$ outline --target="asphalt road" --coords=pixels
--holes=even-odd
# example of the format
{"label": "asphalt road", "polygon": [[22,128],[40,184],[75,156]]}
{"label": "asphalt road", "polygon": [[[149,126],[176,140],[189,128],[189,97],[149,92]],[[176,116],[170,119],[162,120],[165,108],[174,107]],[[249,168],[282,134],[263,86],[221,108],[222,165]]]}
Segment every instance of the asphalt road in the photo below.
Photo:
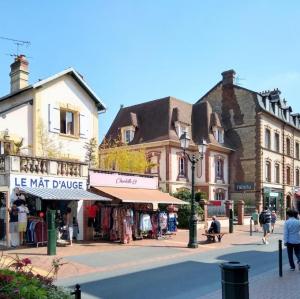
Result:
{"label": "asphalt road", "polygon": [[[71,257],[70,260],[77,262],[84,263],[90,266],[115,266],[112,270],[105,272],[87,275],[73,279],[60,280],[57,284],[70,287],[79,283],[83,292],[82,298],[92,298],[115,299],[123,298],[138,299],[161,299],[172,298],[176,299],[187,298],[191,299],[198,298],[207,294],[220,288],[221,284],[220,271],[220,263],[227,261],[237,261],[250,265],[249,275],[252,276],[271,270],[278,266],[278,239],[283,236],[280,234],[274,234],[269,245],[254,243],[249,238],[249,244],[241,245],[237,245],[226,249],[214,250],[203,253],[197,253],[186,256],[178,257],[159,261],[155,261],[156,256],[176,255],[180,250],[175,248],[153,247],[129,248],[120,252],[102,253],[93,254],[88,256],[79,256]],[[118,269],[117,264],[127,261],[137,261],[137,265],[131,267]],[[142,261],[146,257],[154,257],[153,263],[144,264],[138,265],[138,261]],[[286,253],[284,250],[284,263],[287,263]]]}

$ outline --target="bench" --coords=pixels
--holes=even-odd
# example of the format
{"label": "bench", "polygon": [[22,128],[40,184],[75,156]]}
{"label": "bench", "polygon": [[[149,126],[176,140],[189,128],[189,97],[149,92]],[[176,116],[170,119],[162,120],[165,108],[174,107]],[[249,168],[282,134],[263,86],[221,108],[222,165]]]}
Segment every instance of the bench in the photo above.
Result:
{"label": "bench", "polygon": [[201,234],[207,237],[207,241],[209,242],[213,242],[214,238],[214,237],[218,237],[217,238],[220,243],[222,238],[226,233],[222,232],[224,233],[209,233],[205,232],[207,233]]}

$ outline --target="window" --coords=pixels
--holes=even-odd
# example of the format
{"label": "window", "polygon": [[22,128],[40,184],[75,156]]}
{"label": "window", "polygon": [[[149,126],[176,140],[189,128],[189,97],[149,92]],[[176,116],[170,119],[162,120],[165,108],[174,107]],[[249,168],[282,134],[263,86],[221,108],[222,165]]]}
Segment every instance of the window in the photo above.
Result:
{"label": "window", "polygon": [[266,161],[265,168],[265,179],[267,182],[271,182],[271,163],[268,161]]}
{"label": "window", "polygon": [[124,134],[123,139],[125,144],[127,144],[131,142],[133,140],[134,136],[134,130],[130,128],[131,129],[125,129],[123,133]]}
{"label": "window", "polygon": [[74,114],[73,112],[64,110],[60,110],[60,133],[70,135],[75,135],[75,129]]}
{"label": "window", "polygon": [[299,145],[298,141],[295,145],[295,155],[296,159],[299,159]]}
{"label": "window", "polygon": [[269,129],[265,129],[265,147],[268,149],[272,148],[271,147],[271,136],[270,131]]}
{"label": "window", "polygon": [[300,183],[299,178],[299,169],[296,169],[295,178],[295,185],[298,186],[299,186]]}
{"label": "window", "polygon": [[225,200],[225,193],[223,189],[217,189],[215,193],[215,200]]}
{"label": "window", "polygon": [[179,157],[179,176],[184,176],[186,175],[185,166],[185,157],[183,156],[181,157]]}
{"label": "window", "polygon": [[278,163],[276,163],[275,166],[275,174],[274,172],[275,177],[275,181],[276,183],[280,183],[280,167]]}
{"label": "window", "polygon": [[275,133],[274,138],[274,149],[276,152],[280,152],[280,137],[278,133]]}
{"label": "window", "polygon": [[290,149],[290,139],[288,138],[286,138],[286,154],[289,155],[291,154]]}
{"label": "window", "polygon": [[290,180],[291,171],[289,166],[287,166],[286,171],[286,181],[287,185],[290,185],[291,179]]}
{"label": "window", "polygon": [[221,128],[217,128],[215,131],[215,139],[220,143],[224,143],[224,130]]}
{"label": "window", "polygon": [[223,179],[223,164],[224,164],[223,160],[219,159],[217,159],[216,162],[216,179]]}

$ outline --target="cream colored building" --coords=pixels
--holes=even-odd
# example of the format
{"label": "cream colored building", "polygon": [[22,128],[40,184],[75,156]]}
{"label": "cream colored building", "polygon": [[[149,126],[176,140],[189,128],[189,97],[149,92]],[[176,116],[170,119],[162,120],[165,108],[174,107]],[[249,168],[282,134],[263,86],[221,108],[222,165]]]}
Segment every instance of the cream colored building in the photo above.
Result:
{"label": "cream colored building", "polygon": [[[0,121],[1,155],[6,150],[12,152],[16,150],[13,141],[18,142],[23,139],[23,145],[21,149],[22,154],[37,156],[50,156],[58,158],[64,158],[81,161],[85,161],[85,151],[84,146],[91,138],[95,138],[98,142],[98,113],[105,110],[105,106],[83,79],[81,75],[72,68],[67,69],[46,79],[41,80],[29,86],[29,78],[28,63],[24,55],[19,55],[11,66],[10,78],[11,76],[11,92],[7,95],[0,98]],[[10,144],[6,142],[8,140],[12,141]],[[6,145],[6,149],[4,149],[4,142]]]}
{"label": "cream colored building", "polygon": [[[171,193],[175,193],[184,188],[191,189],[191,164],[180,145],[180,137],[185,131],[191,139],[191,143],[187,151],[190,156],[194,155],[199,158],[198,145],[203,138],[208,142],[207,150],[202,160],[197,161],[195,172],[195,187],[196,191],[206,192],[208,200],[220,200],[224,203],[229,197],[228,191],[229,181],[228,166],[229,168],[229,155],[232,151],[224,138],[224,131],[216,114],[212,113],[212,109],[208,103],[202,103],[198,105],[192,105],[172,97],[168,97],[120,109],[109,130],[106,135],[106,139],[114,139],[120,136],[124,145],[132,150],[145,149],[148,158],[155,166],[149,169],[149,173],[158,175],[159,179],[159,186],[161,190]],[[104,158],[109,149],[105,150],[101,150],[100,157]]]}

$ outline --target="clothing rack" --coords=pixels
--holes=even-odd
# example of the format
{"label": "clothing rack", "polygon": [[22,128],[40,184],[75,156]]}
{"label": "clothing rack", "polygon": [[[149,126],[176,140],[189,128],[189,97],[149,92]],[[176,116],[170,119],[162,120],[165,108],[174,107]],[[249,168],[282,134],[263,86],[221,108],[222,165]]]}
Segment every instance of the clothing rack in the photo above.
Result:
{"label": "clothing rack", "polygon": [[[46,234],[45,231],[44,232],[46,225],[44,219],[40,217],[34,216],[29,216],[28,218],[28,222],[35,221],[35,220],[41,223],[41,241],[33,242],[27,242],[28,245],[36,245],[37,248],[40,245],[47,244],[48,242],[48,240],[46,240],[47,236],[47,232]],[[34,232],[36,233],[35,230]],[[27,235],[27,232],[26,233]]]}

